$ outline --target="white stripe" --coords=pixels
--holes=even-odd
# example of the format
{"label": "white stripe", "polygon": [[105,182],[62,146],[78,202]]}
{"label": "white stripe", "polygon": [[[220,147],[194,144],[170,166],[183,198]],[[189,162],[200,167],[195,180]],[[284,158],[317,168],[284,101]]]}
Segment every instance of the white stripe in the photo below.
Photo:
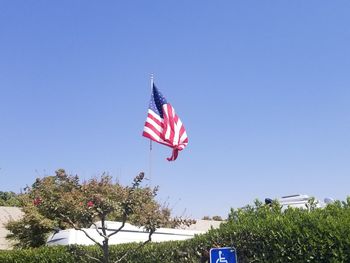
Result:
{"label": "white stripe", "polygon": [[149,118],[147,118],[146,121],[146,123],[148,123],[152,125],[155,129],[161,133],[163,130],[163,128],[156,123],[153,119]]}
{"label": "white stripe", "polygon": [[187,134],[185,130],[180,139],[181,144],[187,137]]}
{"label": "white stripe", "polygon": [[174,143],[178,145],[179,143],[179,138],[180,130],[181,126],[179,125],[177,124],[179,123],[174,123]]}
{"label": "white stripe", "polygon": [[144,132],[148,133],[150,136],[158,141],[160,140],[160,137],[149,128],[148,127],[144,127]]}
{"label": "white stripe", "polygon": [[178,122],[177,122],[180,127],[183,125],[179,117],[178,118]]}
{"label": "white stripe", "polygon": [[157,114],[152,110],[150,108],[148,111],[149,115],[150,114],[155,118],[161,122],[164,120]]}
{"label": "white stripe", "polygon": [[161,142],[167,144],[168,144],[168,143],[161,139],[158,135],[154,133],[154,131],[147,127],[144,127],[144,132],[148,133],[149,135],[153,137],[156,141]]}

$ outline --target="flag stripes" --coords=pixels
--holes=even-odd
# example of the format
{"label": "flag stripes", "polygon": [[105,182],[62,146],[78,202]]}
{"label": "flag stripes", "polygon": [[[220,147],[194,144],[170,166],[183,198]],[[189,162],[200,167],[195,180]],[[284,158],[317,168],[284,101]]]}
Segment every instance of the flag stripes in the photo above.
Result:
{"label": "flag stripes", "polygon": [[176,114],[174,109],[166,100],[163,96],[153,84],[152,94],[147,117],[144,127],[143,136],[148,138],[154,141],[173,148],[173,152],[171,157],[166,159],[170,161],[176,160],[179,151],[183,150],[188,144],[188,139],[186,131],[184,126],[179,118]]}

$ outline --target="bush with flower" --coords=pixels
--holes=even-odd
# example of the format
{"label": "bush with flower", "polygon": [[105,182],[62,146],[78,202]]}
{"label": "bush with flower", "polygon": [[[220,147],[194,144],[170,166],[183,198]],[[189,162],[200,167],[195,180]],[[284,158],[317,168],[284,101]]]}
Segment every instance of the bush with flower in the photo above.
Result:
{"label": "bush with flower", "polygon": [[[159,187],[140,186],[144,179],[144,172],[134,178],[131,186],[123,186],[117,182],[113,182],[111,176],[104,174],[99,178],[95,178],[81,183],[78,176],[68,175],[63,169],[59,169],[54,176],[49,176],[36,180],[32,186],[26,188],[26,193],[23,197],[23,210],[25,214],[22,220],[10,223],[6,226],[11,232],[9,238],[19,240],[18,247],[37,247],[45,244],[47,234],[54,229],[60,229],[73,228],[84,232],[86,236],[96,243],[103,250],[103,257],[99,259],[94,258],[95,261],[108,262],[109,250],[108,246],[110,237],[118,233],[124,226],[127,221],[138,226],[144,226],[149,232],[149,238],[145,243],[149,242],[154,231],[159,227],[177,224],[178,219],[171,219],[169,209],[160,205],[155,198]],[[99,243],[83,229],[101,220],[102,230],[96,229],[103,238],[103,242]],[[122,227],[112,233],[106,232],[105,220],[122,221]],[[191,224],[191,220],[185,221],[186,224]]]}

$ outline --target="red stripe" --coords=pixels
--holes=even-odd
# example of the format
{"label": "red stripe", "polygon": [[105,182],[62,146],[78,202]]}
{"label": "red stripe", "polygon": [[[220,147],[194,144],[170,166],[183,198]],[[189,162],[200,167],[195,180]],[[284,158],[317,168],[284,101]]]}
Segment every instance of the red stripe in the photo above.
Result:
{"label": "red stripe", "polygon": [[[179,132],[179,141],[180,141],[182,136],[185,132],[185,128],[184,125],[182,125]],[[187,140],[187,137],[186,138]]]}
{"label": "red stripe", "polygon": [[[188,139],[187,135],[181,139],[181,138],[186,132],[184,125],[180,124],[181,122],[179,118],[176,114],[174,108],[169,104],[164,104],[163,107],[163,119],[159,115],[160,120],[155,117],[153,111],[149,110],[146,122],[144,126],[148,130],[144,130],[142,135],[156,142],[167,146],[173,149],[172,155],[170,158],[166,158],[170,161],[176,160],[178,156],[178,152],[182,150],[186,147],[188,143]],[[169,134],[168,138],[165,138],[166,134]],[[179,138],[175,142],[175,137]],[[176,126],[179,129],[174,130]]]}
{"label": "red stripe", "polygon": [[164,110],[163,113],[163,127],[162,136],[164,139],[165,140],[166,140],[165,137],[166,132],[168,128],[168,123],[167,116]]}
{"label": "red stripe", "polygon": [[154,137],[150,134],[145,131],[144,130],[142,136],[143,134],[143,136],[148,138],[156,142],[172,148],[173,146],[169,144],[168,143],[163,141],[159,141],[159,139]]}
{"label": "red stripe", "polygon": [[177,124],[179,118],[178,117],[176,113],[174,117],[174,122]]}
{"label": "red stripe", "polygon": [[152,115],[153,114],[148,113],[148,118],[152,119],[155,123],[162,127],[163,127],[163,122],[160,121]]}
{"label": "red stripe", "polygon": [[160,137],[163,137],[160,135],[162,135],[160,131],[150,123],[146,122],[145,125],[145,127],[147,127],[153,131],[154,133]]}
{"label": "red stripe", "polygon": [[175,133],[174,122],[174,114],[172,106],[169,104],[167,104],[168,112],[168,121],[170,125],[170,134],[169,141],[174,145],[178,143],[174,142]]}
{"label": "red stripe", "polygon": [[143,134],[141,134],[145,137],[152,139],[152,140],[165,145],[171,147],[174,145],[166,141],[162,133],[155,127],[150,123],[146,121],[144,127],[147,127],[155,133],[159,138],[155,137],[151,134],[150,135],[147,131],[143,131]]}
{"label": "red stripe", "polygon": [[148,133],[144,131],[143,131],[142,135],[145,137],[149,138],[150,139],[155,140],[155,138],[154,138]]}

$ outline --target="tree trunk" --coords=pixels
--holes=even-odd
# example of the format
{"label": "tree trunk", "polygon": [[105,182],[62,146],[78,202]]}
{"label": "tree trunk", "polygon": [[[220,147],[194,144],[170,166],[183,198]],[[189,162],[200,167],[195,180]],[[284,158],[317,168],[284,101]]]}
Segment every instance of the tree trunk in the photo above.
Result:
{"label": "tree trunk", "polygon": [[102,231],[105,238],[104,237],[103,246],[103,263],[108,263],[109,261],[109,248],[108,244],[109,238],[107,237],[107,233],[106,229],[105,220],[106,219],[104,214],[102,214],[101,219],[102,227]]}
{"label": "tree trunk", "polygon": [[103,263],[109,263],[109,252],[108,239],[105,239],[103,242]]}

